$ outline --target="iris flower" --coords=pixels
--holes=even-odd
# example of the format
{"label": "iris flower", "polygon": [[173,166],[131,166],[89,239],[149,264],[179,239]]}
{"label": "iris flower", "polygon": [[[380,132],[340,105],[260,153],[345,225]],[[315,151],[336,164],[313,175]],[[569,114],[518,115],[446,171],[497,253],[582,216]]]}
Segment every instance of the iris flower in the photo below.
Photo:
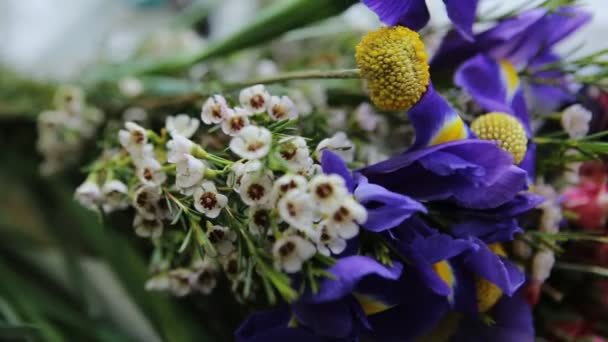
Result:
{"label": "iris flower", "polygon": [[[425,0],[362,0],[364,4],[374,11],[379,17],[383,23],[389,26],[394,26],[398,25],[405,26],[413,30],[417,31],[421,29],[428,23],[430,16]],[[453,23],[458,32],[467,40],[472,40],[473,36],[472,27],[475,19],[478,0],[443,0],[447,11],[448,16]]]}
{"label": "iris flower", "polygon": [[570,35],[590,20],[590,14],[574,7],[561,7],[554,11],[541,8],[531,10],[500,22],[494,27],[475,35],[474,42],[463,39],[454,31],[448,33],[431,63],[432,70],[437,71],[458,66],[455,77],[456,83],[468,91],[485,110],[511,113],[520,119],[527,130],[531,130],[523,96],[522,83],[518,74],[525,71],[529,76],[530,81],[527,85],[534,100],[545,109],[552,110],[565,101],[572,99],[568,91],[568,81],[560,71],[546,69],[547,65],[560,61],[559,57],[554,50],[554,46]]}

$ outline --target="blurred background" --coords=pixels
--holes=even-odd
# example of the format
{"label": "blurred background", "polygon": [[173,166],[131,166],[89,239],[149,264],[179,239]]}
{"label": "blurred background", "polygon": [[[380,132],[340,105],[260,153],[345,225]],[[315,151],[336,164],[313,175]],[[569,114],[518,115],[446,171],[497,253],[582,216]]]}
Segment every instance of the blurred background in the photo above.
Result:
{"label": "blurred background", "polygon": [[[89,341],[159,341],[228,340],[247,310],[236,305],[216,305],[234,302],[228,290],[214,292],[213,298],[191,297],[176,299],[164,294],[146,292],[143,287],[148,277],[148,259],[151,249],[147,242],[137,238],[131,233],[129,214],[100,217],[79,207],[73,200],[73,190],[83,180],[84,174],[79,166],[68,167],[58,175],[44,178],[39,172],[40,156],[36,151],[36,115],[51,106],[54,87],[60,83],[80,83],[94,66],[126,63],[143,56],[169,56],[176,52],[199,51],[231,37],[256,19],[263,9],[288,0],[1,0],[0,6],[0,195],[0,340]],[[273,42],[262,47],[233,54],[238,48],[228,49],[231,57],[209,64],[198,64],[186,71],[189,78],[199,80],[209,73],[220,75],[222,79],[238,81],[254,75],[270,75],[289,65],[325,67],[350,65],[352,58],[345,61],[338,58],[352,52],[354,44],[363,33],[380,25],[374,14],[358,3],[339,15],[288,33],[278,31],[268,36]],[[602,34],[608,31],[608,0],[587,0],[583,3],[595,16],[593,23],[560,47],[561,51],[584,54],[608,47],[608,42]],[[521,1],[483,0],[480,13],[500,12],[519,5]],[[433,26],[440,27],[446,23],[442,0],[427,0],[433,10]],[[141,83],[125,77],[120,83],[121,99],[137,94]],[[98,151],[94,142],[88,142],[81,153],[82,165],[95,158]],[[329,36],[341,51],[325,51],[323,43],[307,44]],[[153,109],[168,114],[184,110],[193,112],[197,109],[176,107]],[[122,104],[119,109],[106,109],[106,115],[114,117],[126,114]],[[304,46],[313,47],[309,56],[295,56]],[[112,97],[114,93],[99,91],[95,97]]]}

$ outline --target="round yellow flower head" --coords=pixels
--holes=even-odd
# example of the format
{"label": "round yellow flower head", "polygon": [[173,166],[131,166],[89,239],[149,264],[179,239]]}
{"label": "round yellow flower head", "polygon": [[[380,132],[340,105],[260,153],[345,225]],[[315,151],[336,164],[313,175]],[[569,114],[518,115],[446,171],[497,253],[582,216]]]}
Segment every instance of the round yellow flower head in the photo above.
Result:
{"label": "round yellow flower head", "polygon": [[429,67],[427,60],[427,54],[423,43],[418,33],[404,27],[398,26],[396,27],[384,27],[365,36],[357,46],[355,57],[363,78],[367,81],[371,100],[378,108],[388,111],[405,111],[418,102],[426,90],[430,80]]}
{"label": "round yellow flower head", "polygon": [[[498,301],[501,297],[503,293],[501,289],[494,284],[484,278],[478,276],[476,280],[476,286],[477,300],[479,312],[486,312],[492,308]],[[505,257],[506,253],[503,248],[500,244],[496,243],[488,246],[495,254]]]}
{"label": "round yellow flower head", "polygon": [[527,136],[524,128],[518,119],[506,113],[492,112],[479,117],[471,123],[471,129],[480,139],[487,140],[497,141],[502,149],[510,153],[514,158],[515,164],[519,164],[525,156],[527,149]]}

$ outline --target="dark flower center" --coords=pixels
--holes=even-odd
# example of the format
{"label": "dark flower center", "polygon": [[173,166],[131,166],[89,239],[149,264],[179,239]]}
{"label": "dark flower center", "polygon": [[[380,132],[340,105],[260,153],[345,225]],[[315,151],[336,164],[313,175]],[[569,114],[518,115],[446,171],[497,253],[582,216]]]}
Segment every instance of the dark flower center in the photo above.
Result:
{"label": "dark flower center", "polygon": [[248,196],[252,199],[256,201],[262,199],[266,192],[265,189],[262,185],[258,184],[253,184],[248,187],[247,192]]}
{"label": "dark flower center", "polygon": [[251,106],[256,109],[262,108],[265,104],[265,100],[263,96],[258,94],[256,95],[255,95],[251,98],[250,103]]}
{"label": "dark flower center", "polygon": [[214,208],[216,208],[215,207],[217,203],[217,199],[215,193],[209,192],[205,192],[201,197],[199,201],[200,205],[201,205],[206,209],[210,210]]}
{"label": "dark flower center", "polygon": [[294,252],[296,247],[295,245],[296,244],[291,241],[286,241],[279,249],[279,254],[284,257],[288,256]]}
{"label": "dark flower center", "polygon": [[329,197],[333,194],[333,187],[331,184],[327,183],[322,183],[317,186],[315,191],[318,197],[324,199],[328,198]]}
{"label": "dark flower center", "polygon": [[333,218],[335,221],[340,222],[346,221],[346,220],[350,215],[350,211],[346,208],[342,206],[334,213]]}
{"label": "dark flower center", "polygon": [[225,233],[223,230],[219,229],[213,229],[208,233],[209,241],[212,243],[216,243],[224,239],[225,235]]}

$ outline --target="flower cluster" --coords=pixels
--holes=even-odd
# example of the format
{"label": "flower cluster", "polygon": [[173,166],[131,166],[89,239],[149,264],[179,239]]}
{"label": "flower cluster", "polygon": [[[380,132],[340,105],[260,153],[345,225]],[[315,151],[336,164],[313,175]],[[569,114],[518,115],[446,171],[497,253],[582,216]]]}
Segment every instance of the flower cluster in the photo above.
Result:
{"label": "flower cluster", "polygon": [[48,175],[56,173],[62,170],[67,166],[77,161],[86,141],[94,136],[98,127],[102,123],[104,116],[102,112],[95,108],[87,106],[83,91],[75,87],[66,86],[57,90],[54,100],[55,109],[42,112],[38,117],[38,134],[37,149],[43,156],[44,160],[40,166],[41,172]]}
{"label": "flower cluster", "polygon": [[[298,113],[292,100],[286,96],[273,96],[260,84],[241,90],[238,98],[239,106],[231,107],[228,100],[221,95],[210,96],[202,106],[200,120],[183,114],[168,117],[160,135],[133,122],[126,122],[117,139],[121,149],[96,161],[87,179],[76,191],[76,197],[84,206],[109,212],[131,206],[135,212],[133,227],[136,235],[154,240],[160,254],[166,255],[161,263],[153,266],[154,274],[148,285],[148,289],[167,289],[179,297],[197,290],[207,295],[215,285],[217,276],[223,271],[244,300],[251,295],[251,278],[256,273],[285,297],[294,296],[287,275],[305,270],[318,277],[322,273],[318,268],[329,262],[327,258],[342,253],[350,240],[358,235],[360,225],[367,221],[367,211],[353,196],[343,178],[334,174],[325,174],[315,159],[326,150],[339,150],[348,154],[352,144],[344,134],[320,141],[314,149],[309,147],[310,139],[293,134]],[[221,131],[220,138],[227,142],[227,148],[213,152],[195,141],[202,120],[207,132]]]}

